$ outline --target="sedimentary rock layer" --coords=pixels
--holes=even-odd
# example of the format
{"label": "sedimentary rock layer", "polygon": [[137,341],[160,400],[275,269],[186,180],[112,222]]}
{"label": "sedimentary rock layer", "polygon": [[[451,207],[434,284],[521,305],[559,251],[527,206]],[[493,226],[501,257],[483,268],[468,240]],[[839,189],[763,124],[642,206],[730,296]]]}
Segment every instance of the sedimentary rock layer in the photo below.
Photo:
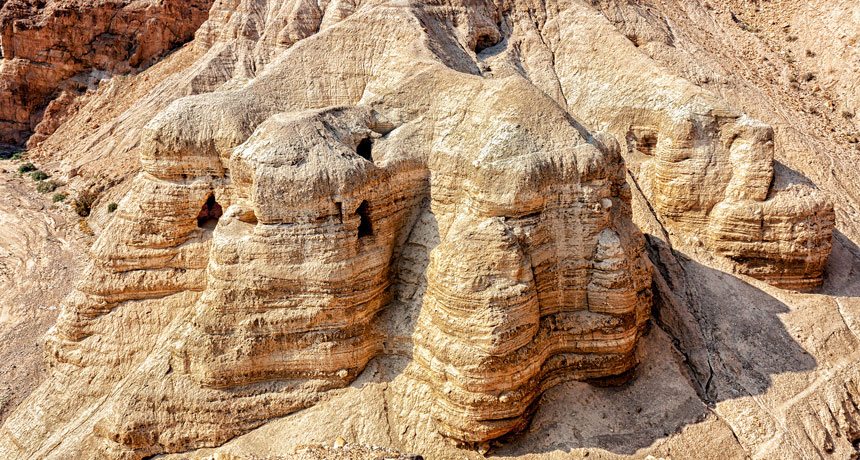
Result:
{"label": "sedimentary rock layer", "polygon": [[[92,249],[93,263],[68,301],[46,347],[52,377],[0,430],[0,453],[10,458],[62,458],[86,452],[102,457],[137,458],[217,444],[315,402],[354,381],[371,359],[384,353],[400,353],[411,359],[402,374],[419,390],[391,403],[407,411],[417,397],[429,403],[434,430],[463,443],[485,443],[524,427],[542,392],[564,381],[622,375],[636,364],[635,348],[650,312],[651,280],[643,236],[631,219],[631,186],[640,188],[657,215],[678,238],[702,241],[708,249],[733,259],[740,270],[781,286],[806,289],[819,282],[832,231],[832,207],[808,185],[787,183],[773,172],[772,130],[682,79],[665,73],[587,5],[568,1],[542,11],[524,3],[456,2],[353,5],[348,2],[271,1],[263,12],[256,1],[217,2],[193,46],[202,56],[185,70],[180,87],[190,93],[134,126],[143,168]],[[380,318],[398,305],[409,309],[418,320],[398,337]],[[591,48],[604,42],[606,53]]]}
{"label": "sedimentary rock layer", "polygon": [[[607,131],[620,141],[625,159],[652,207],[668,229],[683,241],[704,244],[708,249],[735,262],[739,271],[783,288],[809,290],[821,284],[824,266],[831,249],[831,238],[835,218],[832,204],[815,187],[797,182],[786,188],[786,179],[774,177],[773,129],[743,114],[688,81],[671,74],[638,49],[636,44],[617,31],[598,11],[572,1],[566,7],[544,19],[515,9],[515,30],[521,27],[520,46],[547,47],[554,55],[550,68],[542,60],[527,67],[535,80],[545,71],[557,75],[558,91],[549,85],[545,90],[567,106],[571,113],[588,125]],[[535,20],[545,20],[546,45],[536,41],[528,31],[534,28]],[[593,43],[601,43],[603,52],[595,52]]]}
{"label": "sedimentary rock layer", "polygon": [[[168,344],[157,346],[145,364],[125,377],[115,372],[105,383],[121,377],[131,389],[117,396],[92,430],[105,442],[100,451],[147,455],[226,439],[269,419],[313,402],[315,392],[349,383],[382,348],[384,334],[375,320],[391,301],[392,267],[419,214],[429,211],[435,216],[442,241],[427,275],[430,288],[416,332],[416,360],[412,374],[441,389],[452,368],[464,374],[457,393],[435,391],[439,429],[460,440],[481,441],[501,436],[527,421],[530,405],[544,388],[565,380],[620,374],[635,364],[632,352],[651,305],[643,239],[630,221],[624,170],[616,148],[593,139],[557,105],[519,75],[497,80],[467,75],[469,55],[444,56],[458,72],[441,63],[436,51],[451,31],[429,33],[419,24],[434,17],[421,9],[377,8],[294,45],[268,70],[243,89],[181,99],[150,122],[143,136],[143,173],[93,250],[96,262],[68,304],[49,343],[55,366],[107,367],[116,351],[97,338],[122,310],[144,298],[166,299],[187,317]],[[352,48],[354,72],[344,72],[343,63],[308,60],[318,49],[335,47],[364,26],[388,31]],[[496,326],[471,334],[455,323],[457,315],[475,319],[496,314]],[[311,75],[352,75],[309,90],[294,74],[297,68]],[[246,416],[225,426],[222,411],[242,411]],[[501,411],[514,422],[487,429]],[[156,387],[129,383],[153,379],[167,368]],[[447,259],[460,259],[459,273],[446,270]],[[346,102],[356,107],[301,110]],[[423,48],[409,48],[417,39],[431,43]],[[96,345],[107,354],[83,351]],[[473,352],[489,345],[490,355]],[[502,392],[506,407],[495,407]],[[469,30],[470,41],[484,32]],[[472,252],[450,253],[463,245]],[[503,359],[485,366],[493,354]]]}

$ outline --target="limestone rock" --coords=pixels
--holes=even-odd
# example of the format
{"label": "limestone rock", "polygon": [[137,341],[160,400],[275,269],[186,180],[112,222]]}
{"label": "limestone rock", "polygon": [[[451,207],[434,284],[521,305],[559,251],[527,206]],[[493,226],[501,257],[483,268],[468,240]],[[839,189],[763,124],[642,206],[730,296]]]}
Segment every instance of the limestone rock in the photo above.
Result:
{"label": "limestone rock", "polygon": [[[105,453],[134,452],[134,457],[222,442],[269,419],[313,403],[322,391],[348,384],[383,347],[386,332],[378,327],[378,316],[392,301],[393,266],[419,214],[430,211],[438,223],[440,245],[427,272],[428,292],[416,330],[414,375],[433,385],[439,429],[458,440],[481,441],[501,436],[527,421],[529,406],[544,389],[566,380],[621,374],[636,364],[632,353],[651,306],[643,237],[630,222],[629,195],[617,149],[589,139],[584,129],[520,75],[494,81],[467,74],[472,58],[464,53],[440,59],[435,53],[456,30],[424,30],[417,20],[432,20],[425,11],[379,7],[295,44],[246,87],[178,100],[149,123],[143,134],[143,171],[93,249],[94,263],[68,302],[48,343],[49,355],[57,368],[80,367],[94,373],[93,397],[112,401],[86,423],[98,438],[82,434]],[[122,345],[103,334],[132,324],[118,312],[156,299],[166,307],[139,329],[147,339],[149,358],[119,357]],[[336,63],[309,58],[319,50],[342,42],[364,27],[387,31],[345,50],[356,58]],[[496,325],[476,334],[452,322],[466,305],[476,309],[474,321],[491,314]],[[309,90],[299,78],[284,78],[298,68],[310,75],[352,75]],[[501,410],[486,403],[501,398],[512,425],[485,429]],[[451,370],[464,375],[459,393],[442,392]],[[460,272],[447,272],[441,261],[456,255]],[[220,414],[226,411],[246,414],[227,423]],[[480,30],[466,30],[465,41],[475,41]],[[129,389],[109,397],[112,384]],[[217,205],[224,214],[207,223]],[[352,108],[322,108],[347,102]],[[429,43],[412,49],[416,38]]]}
{"label": "limestone rock", "polygon": [[[755,360],[726,345],[734,337],[695,302],[704,295],[683,287],[699,268],[706,287],[721,285],[722,279],[649,239],[648,250],[660,266],[652,270],[640,226],[669,230],[668,243],[703,244],[705,252],[728,257],[740,271],[782,287],[805,290],[819,284],[831,247],[834,213],[828,197],[774,165],[773,130],[656,63],[591,6],[579,2],[461,1],[381,3],[227,0],[215,2],[192,44],[131,79],[149,92],[137,101],[107,102],[128,86],[118,81],[102,88],[42,145],[82,138],[75,150],[96,150],[102,163],[133,153],[141,158],[127,192],[90,251],[91,262],[47,338],[46,357],[51,377],[18,408],[0,430],[0,456],[7,458],[141,458],[218,446],[276,419],[332,403],[367,383],[369,365],[396,358],[405,363],[372,404],[388,441],[416,452],[437,449],[442,436],[486,453],[490,442],[519,432],[542,408],[541,395],[566,393],[576,381],[629,375],[641,357],[636,351],[650,314],[653,285],[660,291],[660,317],[667,331],[693,331],[655,342],[648,355],[684,391],[677,412],[705,410],[709,391],[736,391],[726,376]],[[735,453],[772,442],[739,440],[728,423],[704,414]],[[114,117],[94,134],[79,134],[101,107]],[[336,435],[371,425],[354,419],[355,404],[336,414],[350,421]],[[755,335],[745,317],[719,303],[743,329],[744,338]],[[762,291],[737,281],[751,300]],[[689,349],[710,339],[722,348]],[[61,100],[48,113],[64,112]]]}
{"label": "limestone rock", "polygon": [[[563,100],[571,113],[586,124],[607,131],[619,140],[637,187],[641,187],[652,207],[669,231],[686,241],[699,240],[710,250],[737,263],[739,271],[787,289],[809,290],[821,285],[824,266],[831,249],[831,237],[835,221],[833,204],[813,187],[797,183],[790,190],[774,187],[773,130],[768,126],[743,114],[688,81],[673,75],[636,48],[635,44],[622,35],[598,12],[574,1],[546,20],[547,41],[555,55],[551,70],[557,75]],[[527,30],[534,27],[534,18],[522,12],[514,26]],[[593,52],[593,43],[602,42],[601,52]],[[526,32],[520,40],[531,41]]]}

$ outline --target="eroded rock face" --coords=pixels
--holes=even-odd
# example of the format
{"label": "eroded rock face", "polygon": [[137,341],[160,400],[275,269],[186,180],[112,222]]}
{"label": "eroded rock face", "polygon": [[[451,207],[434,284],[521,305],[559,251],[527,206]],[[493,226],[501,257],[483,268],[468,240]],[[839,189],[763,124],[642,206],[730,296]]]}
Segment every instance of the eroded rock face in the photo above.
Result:
{"label": "eroded rock face", "polygon": [[[440,431],[466,442],[491,440],[524,425],[536,398],[546,388],[562,381],[621,374],[635,365],[633,351],[650,309],[650,280],[643,239],[630,220],[629,194],[616,144],[596,142],[556,104],[519,75],[496,80],[469,75],[470,55],[443,56],[460,72],[447,67],[432,49],[457,31],[426,32],[420,22],[468,14],[379,7],[295,45],[249,85],[241,89],[179,100],[148,125],[142,155],[144,171],[94,249],[95,263],[66,308],[48,345],[55,367],[128,369],[99,377],[103,381],[160,382],[127,386],[91,425],[101,452],[145,455],[222,442],[265,421],[311,404],[324,390],[349,384],[371,358],[383,353],[387,333],[378,323],[379,314],[392,304],[393,267],[417,220],[434,220],[441,245],[432,251],[425,300],[415,332],[415,361],[409,373],[430,387]],[[157,298],[174,307],[154,322],[175,324],[142,367],[101,354],[103,332],[129,323],[115,314],[130,304]],[[380,46],[375,36],[346,52],[355,54],[353,78],[309,90],[300,79],[283,77],[311,54],[356,36],[355,29],[385,28],[384,54],[366,54]],[[308,75],[345,74],[343,64],[316,60]],[[209,222],[215,202],[225,211],[219,221]],[[335,103],[349,103],[352,108],[318,109]],[[224,411],[244,414],[225,424]],[[462,326],[487,322],[478,330]]]}
{"label": "eroded rock face", "polygon": [[[585,123],[613,134],[622,145],[622,151],[637,183],[668,230],[684,241],[703,244],[711,251],[733,260],[739,271],[787,289],[809,290],[821,285],[824,266],[830,251],[835,217],[832,204],[813,187],[774,176],[773,131],[769,126],[750,118],[687,81],[671,74],[636,48],[636,43],[621,34],[597,11],[572,1],[569,6],[545,19],[548,46],[555,56],[550,69],[558,77],[558,100]],[[514,15],[522,18],[514,25],[527,31],[535,27],[528,16]],[[521,46],[539,46],[528,32],[521,35]],[[528,72],[538,74],[548,67],[538,62]],[[592,43],[604,43],[603,52],[593,52]],[[544,90],[553,95],[553,87]]]}
{"label": "eroded rock face", "polygon": [[[96,1],[56,0],[37,2],[21,0],[5,1],[0,12],[0,49],[2,53],[0,72],[3,82],[0,86],[0,143],[23,143],[35,131],[30,145],[37,145],[54,131],[58,122],[55,116],[70,104],[67,95],[85,90],[106,75],[127,73],[152,63],[177,46],[191,39],[197,28],[206,20],[212,0],[176,1]],[[45,114],[45,109],[53,99],[53,106]],[[44,125],[40,125],[43,115],[47,115]]]}
{"label": "eroded rock face", "polygon": [[[267,2],[267,15],[247,2],[217,2],[193,46],[210,49],[185,72],[187,85],[212,91],[176,100],[140,129],[142,170],[92,250],[93,263],[67,302],[46,347],[52,376],[0,431],[0,452],[10,458],[87,456],[132,459],[223,443],[270,420],[310,406],[354,381],[373,357],[395,353],[410,359],[403,373],[410,387],[391,402],[400,412],[427,402],[435,431],[462,443],[485,443],[524,428],[542,392],[563,382],[621,375],[636,366],[635,349],[651,309],[651,274],[643,237],[631,218],[631,185],[641,189],[656,213],[678,238],[699,239],[708,249],[733,259],[743,271],[783,287],[808,288],[819,282],[832,231],[832,207],[810,187],[775,179],[771,130],[682,79],[668,75],[587,6],[567,1],[541,12],[524,3],[457,2],[353,5],[349,2]],[[385,315],[415,317],[414,323],[390,325]],[[606,43],[606,53],[594,53],[593,43]],[[629,182],[625,160],[635,175]]]}

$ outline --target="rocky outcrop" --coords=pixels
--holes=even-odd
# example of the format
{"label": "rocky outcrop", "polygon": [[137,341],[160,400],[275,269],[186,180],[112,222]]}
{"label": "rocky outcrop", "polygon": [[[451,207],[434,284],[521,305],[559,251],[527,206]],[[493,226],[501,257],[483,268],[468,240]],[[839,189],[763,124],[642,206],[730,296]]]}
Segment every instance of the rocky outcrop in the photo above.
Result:
{"label": "rocky outcrop", "polygon": [[[432,415],[442,433],[460,441],[482,443],[525,427],[536,399],[546,388],[573,379],[588,379],[622,374],[635,366],[634,350],[650,311],[650,264],[643,255],[644,239],[630,222],[629,193],[617,151],[602,156],[591,144],[577,144],[578,132],[550,109],[530,119],[535,107],[553,106],[549,100],[521,91],[479,96],[500,109],[483,115],[468,110],[460,128],[475,135],[475,153],[462,158],[440,155],[431,160],[431,208],[439,226],[440,242],[431,253],[426,272],[427,284],[420,315],[415,326],[413,362],[407,373],[427,385],[436,402]],[[520,127],[504,137],[515,140],[507,155],[480,152],[497,141],[493,120],[501,117],[519,120]],[[550,132],[549,142],[526,135],[533,132]]]}
{"label": "rocky outcrop", "polygon": [[57,114],[70,104],[68,95],[80,92],[98,84],[99,80],[108,75],[128,73],[151,64],[179,45],[191,39],[195,31],[206,19],[212,0],[178,1],[82,1],[53,0],[46,2],[12,0],[3,3],[0,13],[0,48],[2,55],[0,70],[3,82],[0,86],[0,143],[24,143],[33,132],[38,134],[31,139],[30,146],[37,145],[55,130],[59,120],[49,116],[44,126],[40,126],[46,107],[54,100],[48,114]]}
{"label": "rocky outcrop", "polygon": [[[52,365],[68,375],[77,367],[96,374],[92,397],[112,402],[87,423],[100,452],[139,456],[222,442],[269,419],[309,405],[327,389],[342,387],[354,379],[370,359],[384,352],[385,332],[378,317],[392,302],[393,267],[419,215],[431,213],[441,242],[427,271],[427,294],[415,332],[415,362],[410,374],[430,384],[440,431],[462,441],[483,441],[501,436],[526,422],[533,402],[543,390],[563,381],[621,374],[636,364],[633,352],[650,308],[649,266],[643,252],[644,240],[630,220],[629,195],[616,145],[597,141],[521,75],[497,80],[467,75],[469,54],[445,56],[458,71],[448,68],[433,50],[456,31],[427,31],[417,24],[435,17],[420,9],[377,8],[296,44],[245,88],[179,100],[149,123],[143,136],[143,172],[93,249],[94,263],[64,310],[49,343]],[[122,344],[104,333],[131,325],[119,312],[153,300],[163,305],[140,329],[150,358],[117,358]],[[339,62],[308,59],[321,48],[331,48],[364,28],[387,29],[345,51],[356,57]],[[295,70],[311,75],[351,75],[326,87],[307,88]],[[436,45],[414,50],[407,45],[417,39]],[[476,324],[490,319],[480,330],[464,329],[461,320]],[[408,59],[413,63],[405,73],[396,71]],[[224,412],[245,414],[227,422]],[[493,422],[501,412],[511,423]],[[339,103],[353,107],[317,109]],[[111,396],[113,385],[127,389]]]}
{"label": "rocky outcrop", "polygon": [[[824,266],[831,249],[831,239],[835,218],[833,205],[814,187],[774,175],[774,133],[769,126],[750,118],[686,80],[674,76],[637,49],[637,44],[620,33],[597,11],[572,1],[568,7],[544,20],[548,44],[536,43],[528,31],[534,28],[535,17],[525,13],[516,14],[515,30],[521,27],[520,46],[546,46],[555,56],[548,71],[546,62],[532,64],[528,72],[540,75],[547,71],[557,74],[558,90],[545,88],[582,121],[616,136],[638,187],[642,189],[655,213],[672,234],[689,244],[703,244],[711,251],[732,260],[740,272],[788,289],[808,290],[821,285]],[[594,52],[592,46],[599,41],[606,44],[602,52]]]}
{"label": "rocky outcrop", "polygon": [[[457,2],[354,5],[350,2],[236,1],[217,1],[191,48],[196,58],[151,93],[177,99],[162,109],[158,103],[132,104],[115,126],[131,126],[142,168],[91,250],[92,262],[47,339],[47,359],[52,375],[0,429],[0,454],[10,458],[140,458],[222,444],[271,420],[314,405],[353,384],[373,359],[399,355],[406,362],[384,414],[427,408],[430,430],[465,445],[485,446],[528,425],[542,394],[571,381],[624,376],[638,363],[637,347],[650,314],[652,271],[630,202],[635,192],[677,241],[702,244],[707,251],[732,259],[738,270],[780,286],[803,290],[820,283],[833,229],[832,205],[810,186],[774,172],[773,130],[651,61],[592,8],[574,1],[536,10],[525,3]],[[408,430],[390,419],[391,432]]]}

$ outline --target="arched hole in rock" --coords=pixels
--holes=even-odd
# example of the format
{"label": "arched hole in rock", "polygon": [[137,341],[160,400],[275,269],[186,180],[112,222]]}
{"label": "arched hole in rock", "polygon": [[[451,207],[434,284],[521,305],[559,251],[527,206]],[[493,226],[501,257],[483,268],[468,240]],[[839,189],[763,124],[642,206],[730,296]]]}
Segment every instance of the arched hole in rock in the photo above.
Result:
{"label": "arched hole in rock", "polygon": [[489,34],[483,34],[477,37],[476,45],[474,50],[476,54],[481,52],[485,49],[493,46],[498,42]]}
{"label": "arched hole in rock", "polygon": [[367,201],[362,201],[362,202],[356,211],[360,218],[360,221],[358,229],[358,237],[371,236],[373,233],[372,223],[369,214],[368,205]]}
{"label": "arched hole in rock", "polygon": [[372,153],[372,147],[373,141],[369,138],[363,138],[359,143],[357,147],[356,151],[358,155],[367,160],[373,162]]}
{"label": "arched hole in rock", "polygon": [[203,205],[197,217],[197,223],[199,228],[214,228],[223,213],[222,207],[216,202],[214,194],[210,194],[206,201]]}
{"label": "arched hole in rock", "polygon": [[641,138],[637,143],[636,149],[643,153],[647,155],[653,155],[657,145],[658,139],[656,134],[644,134]]}

